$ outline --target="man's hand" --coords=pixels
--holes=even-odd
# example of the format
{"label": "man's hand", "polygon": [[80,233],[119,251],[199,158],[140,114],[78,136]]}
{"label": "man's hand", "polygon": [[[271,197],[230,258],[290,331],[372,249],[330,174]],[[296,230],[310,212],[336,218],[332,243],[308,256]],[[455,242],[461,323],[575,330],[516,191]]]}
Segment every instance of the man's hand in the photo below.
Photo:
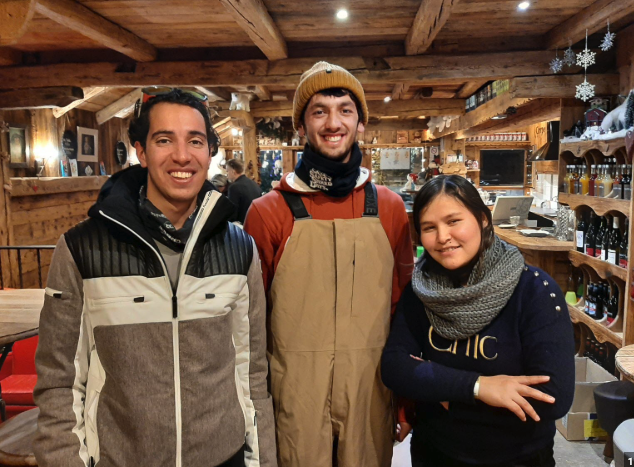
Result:
{"label": "man's hand", "polygon": [[540,418],[526,398],[530,398],[547,403],[554,403],[555,399],[551,396],[535,389],[529,386],[546,383],[550,380],[550,376],[513,376],[499,375],[489,377],[481,376],[478,399],[490,406],[506,408],[519,417],[522,421],[526,421],[526,414],[538,423]]}

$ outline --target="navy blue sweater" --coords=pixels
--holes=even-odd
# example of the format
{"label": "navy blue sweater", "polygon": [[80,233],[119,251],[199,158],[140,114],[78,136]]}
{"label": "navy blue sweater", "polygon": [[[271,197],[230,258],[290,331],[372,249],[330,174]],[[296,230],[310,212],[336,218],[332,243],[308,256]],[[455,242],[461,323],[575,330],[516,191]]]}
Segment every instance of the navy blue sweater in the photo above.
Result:
{"label": "navy blue sweater", "polygon": [[[416,401],[416,420],[412,443],[432,443],[445,454],[463,462],[478,464],[501,463],[519,459],[547,446],[553,439],[556,419],[563,417],[571,407],[574,391],[574,337],[567,306],[560,288],[552,278],[538,268],[526,267],[509,301],[494,321],[473,337],[455,342],[443,338],[433,331],[422,303],[409,284],[404,291],[397,307],[381,363],[383,383],[398,395]],[[549,375],[550,382],[533,387],[556,398],[556,403],[550,404],[528,399],[542,420],[536,424],[529,416],[525,423],[507,409],[488,406],[472,396],[475,382],[480,375]],[[449,411],[440,406],[440,401],[449,401]],[[421,357],[425,362],[414,360],[410,355]]]}

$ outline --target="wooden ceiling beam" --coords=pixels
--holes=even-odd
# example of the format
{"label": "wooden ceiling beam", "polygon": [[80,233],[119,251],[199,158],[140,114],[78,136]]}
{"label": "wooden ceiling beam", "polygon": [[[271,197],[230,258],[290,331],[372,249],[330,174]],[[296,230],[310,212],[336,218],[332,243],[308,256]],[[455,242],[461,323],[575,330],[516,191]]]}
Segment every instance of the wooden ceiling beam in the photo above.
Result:
{"label": "wooden ceiling beam", "polygon": [[[367,101],[370,116],[374,117],[383,116],[405,117],[407,118],[423,116],[454,115],[462,115],[465,111],[465,101],[461,99],[419,99],[415,100],[392,101],[387,103],[381,101]],[[251,114],[255,117],[275,117],[277,116],[288,117],[292,116],[293,110],[293,105],[292,101],[270,101],[264,102],[254,101],[250,103]],[[223,104],[221,108],[224,110],[228,109],[228,104]]]}
{"label": "wooden ceiling beam", "polygon": [[536,99],[518,108],[516,113],[503,120],[490,120],[481,125],[457,132],[456,139],[462,139],[483,134],[498,133],[506,131],[516,131],[538,123],[559,119],[561,115],[561,103],[560,99]]}
{"label": "wooden ceiling beam", "polygon": [[479,89],[489,81],[487,80],[477,80],[473,81],[470,81],[464,84],[460,89],[455,95],[456,98],[461,98],[465,99],[470,97]]}
{"label": "wooden ceiling beam", "polygon": [[[67,64],[63,63],[53,65],[0,68],[0,88],[26,88],[73,84],[80,87],[99,86],[131,87],[136,86],[204,86],[217,93],[213,86],[261,85],[296,86],[302,73],[312,67],[316,61],[313,57],[273,61],[261,60],[182,62],[158,62],[138,63],[133,71],[121,71],[118,63]],[[470,80],[488,80],[512,78],[516,76],[539,76],[552,74],[543,51],[532,52],[483,54],[452,56],[432,56],[388,57],[381,59],[350,57],[325,59],[345,67],[364,84],[407,83],[411,85],[461,84]],[[569,73],[576,73],[581,68],[572,66]]]}
{"label": "wooden ceiling beam", "polygon": [[288,58],[288,52],[286,43],[276,24],[275,24],[262,0],[220,0],[228,12],[232,15],[234,19],[245,31],[254,43],[266,56],[270,60],[278,60]]}
{"label": "wooden ceiling beam", "polygon": [[[552,75],[554,76],[524,77],[515,78],[510,81],[510,92],[513,97],[518,98],[575,98],[576,86],[584,81],[584,75]],[[603,75],[588,75],[588,82],[592,83],[595,87],[595,95],[602,96],[615,95],[619,93],[619,88],[620,76],[617,74],[607,74]]]}
{"label": "wooden ceiling beam", "polygon": [[65,106],[71,103],[82,99],[84,96],[82,89],[78,87],[63,86],[61,87],[52,87],[29,89],[24,89],[5,91],[0,92],[0,109],[15,109],[56,107]]}
{"label": "wooden ceiling beam", "polygon": [[267,87],[263,86],[255,86],[255,93],[259,100],[262,101],[268,101],[272,100],[272,96],[271,93]]}
{"label": "wooden ceiling beam", "polygon": [[36,0],[16,0],[6,1],[0,1],[0,46],[15,45],[26,32],[35,12]]}
{"label": "wooden ceiling beam", "polygon": [[407,55],[417,55],[426,52],[451,15],[452,9],[460,0],[422,0],[421,4],[414,21],[407,35],[405,42],[405,51]]}
{"label": "wooden ceiling beam", "polygon": [[94,97],[104,92],[109,88],[105,87],[92,87],[84,90],[83,95],[83,99],[79,99],[69,104],[64,107],[58,108],[53,110],[53,114],[55,118],[59,118],[65,114],[69,111],[75,108]]}
{"label": "wooden ceiling beam", "polygon": [[231,117],[225,117],[220,120],[212,125],[214,129],[216,129],[227,123],[231,121]]}
{"label": "wooden ceiling beam", "polygon": [[488,122],[493,117],[505,113],[509,107],[513,107],[518,108],[529,103],[533,99],[525,98],[514,98],[507,92],[482,105],[476,109],[464,115],[454,122],[452,122],[451,127],[445,128],[442,132],[434,133],[434,137],[440,137],[466,130]]}
{"label": "wooden ceiling beam", "polygon": [[585,38],[586,30],[588,30],[588,34],[592,34],[606,27],[606,24],[609,19],[612,24],[634,12],[634,0],[598,0],[591,5],[562,23],[554,27],[551,31],[546,34],[545,39],[547,49],[551,50],[568,47],[570,40],[573,44]]}
{"label": "wooden ceiling beam", "polygon": [[394,87],[392,91],[392,95],[391,96],[393,100],[400,100],[404,99],[405,92],[406,93],[409,89],[409,84],[407,83],[397,83]]}
{"label": "wooden ceiling beam", "polygon": [[365,127],[365,131],[388,131],[411,130],[427,130],[427,119],[408,119],[406,120],[402,120],[392,121],[388,120],[378,121],[370,121]]}
{"label": "wooden ceiling beam", "polygon": [[118,25],[92,11],[80,3],[72,0],[37,0],[35,10],[39,13],[58,23],[83,35],[108,48],[115,50],[140,62],[147,62],[155,60],[157,56],[157,50],[146,41]]}
{"label": "wooden ceiling beam", "polygon": [[0,66],[7,66],[18,65],[22,63],[22,52],[14,49],[6,48],[2,48],[0,51]]}
{"label": "wooden ceiling beam", "polygon": [[223,88],[218,87],[213,89],[208,87],[200,86],[194,86],[197,90],[208,96],[209,100],[213,102],[218,101],[231,101],[231,92]]}
{"label": "wooden ceiling beam", "polygon": [[122,111],[134,105],[142,96],[142,91],[139,87],[121,98],[102,109],[95,114],[98,126],[102,124],[114,117]]}

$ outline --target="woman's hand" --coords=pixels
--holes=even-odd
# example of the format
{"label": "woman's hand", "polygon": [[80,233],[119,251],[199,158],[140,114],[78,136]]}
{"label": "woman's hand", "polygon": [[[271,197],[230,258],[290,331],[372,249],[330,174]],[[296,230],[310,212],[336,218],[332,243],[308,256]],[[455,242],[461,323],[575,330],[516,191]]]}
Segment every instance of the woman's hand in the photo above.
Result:
{"label": "woman's hand", "polygon": [[551,396],[531,387],[532,385],[543,384],[550,380],[550,376],[516,376],[498,375],[489,377],[481,376],[478,399],[490,406],[506,408],[519,417],[522,421],[526,421],[526,414],[538,423],[541,419],[526,398],[530,398],[547,403],[554,403],[555,399]]}

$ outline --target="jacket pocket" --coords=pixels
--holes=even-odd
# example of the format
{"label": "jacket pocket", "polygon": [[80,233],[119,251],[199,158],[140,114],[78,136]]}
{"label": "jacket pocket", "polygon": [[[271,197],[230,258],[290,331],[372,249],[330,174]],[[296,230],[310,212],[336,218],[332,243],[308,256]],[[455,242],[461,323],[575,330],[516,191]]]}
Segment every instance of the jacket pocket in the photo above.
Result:
{"label": "jacket pocket", "polygon": [[46,287],[45,290],[45,295],[46,295],[53,298],[67,300],[70,298],[70,294],[67,292],[65,292],[48,287]]}
{"label": "jacket pocket", "polygon": [[216,317],[223,316],[232,311],[237,307],[237,301],[239,296],[237,293],[227,292],[211,292],[209,293],[205,293],[199,294],[196,298],[196,302],[198,305],[202,305],[208,310],[210,317]]}

